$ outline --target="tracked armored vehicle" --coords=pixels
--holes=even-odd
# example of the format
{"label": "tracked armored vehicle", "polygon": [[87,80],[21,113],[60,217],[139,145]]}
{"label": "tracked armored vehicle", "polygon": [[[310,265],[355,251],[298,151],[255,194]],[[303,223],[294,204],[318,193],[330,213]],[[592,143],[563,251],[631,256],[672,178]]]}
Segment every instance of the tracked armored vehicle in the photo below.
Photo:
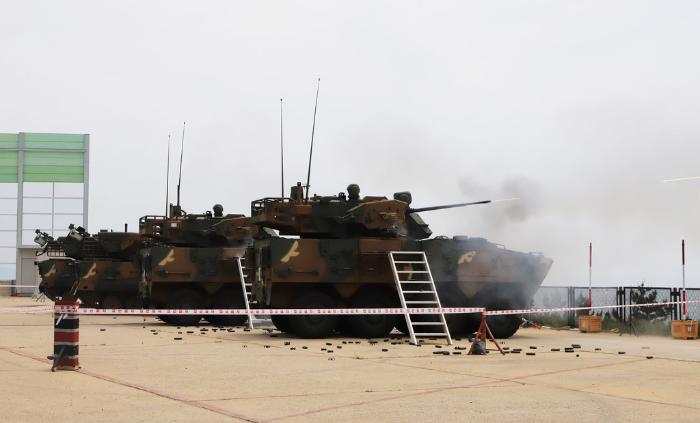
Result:
{"label": "tracked armored vehicle", "polygon": [[[525,308],[549,271],[552,260],[539,254],[514,252],[484,239],[463,236],[431,238],[432,233],[418,212],[489,202],[468,203],[424,208],[411,208],[411,194],[407,192],[396,193],[392,199],[377,196],[360,198],[358,185],[349,185],[347,195],[304,197],[303,186],[298,182],[288,198],[265,198],[251,202],[251,221],[261,228],[276,229],[281,236],[257,241],[249,253],[248,263],[254,268],[253,295],[260,305],[275,308],[398,307],[399,299],[393,272],[388,256],[390,252],[411,251],[425,252],[442,306],[482,306],[491,309]],[[394,327],[405,332],[407,328],[402,315],[364,315],[342,316],[319,316],[274,316],[273,322],[279,329],[304,337],[323,337],[337,331],[363,337],[379,337],[387,335]],[[479,321],[476,315],[447,315],[447,323],[453,336],[471,333],[477,328]],[[518,330],[521,320],[519,316],[502,316],[488,321],[495,336],[506,339]],[[411,265],[406,265],[401,272],[420,271]]]}

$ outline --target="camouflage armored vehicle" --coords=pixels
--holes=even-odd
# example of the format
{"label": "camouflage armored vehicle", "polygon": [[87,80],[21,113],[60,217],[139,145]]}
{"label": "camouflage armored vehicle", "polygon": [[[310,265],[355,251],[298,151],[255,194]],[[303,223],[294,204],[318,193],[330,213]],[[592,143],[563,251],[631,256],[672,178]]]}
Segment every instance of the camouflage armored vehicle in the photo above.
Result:
{"label": "camouflage armored vehicle", "polygon": [[[72,228],[68,236],[54,240],[47,240],[45,250],[51,258],[38,264],[42,280],[39,289],[52,299],[69,294],[81,299],[85,305],[109,308],[133,307],[178,308],[223,308],[238,307],[243,300],[236,257],[243,256],[246,247],[258,231],[248,223],[248,218],[238,214],[223,214],[223,206],[214,205],[214,213],[188,214],[178,206],[171,206],[169,216],[145,216],[139,220],[139,233],[103,231],[92,236],[80,228]],[[160,316],[165,322],[181,325],[194,324],[200,320],[200,316]],[[241,324],[246,317],[229,316],[205,316],[213,324]],[[45,238],[38,232],[37,241]]]}
{"label": "camouflage armored vehicle", "polygon": [[[244,303],[240,272],[237,259],[244,256],[246,248],[252,243],[254,236],[263,236],[265,232],[258,232],[257,227],[250,224],[250,218],[236,214],[223,215],[223,207],[216,205],[213,213],[197,214],[186,214],[176,206],[172,206],[170,217],[156,216],[145,216],[140,221],[140,234],[150,240],[146,247],[140,250],[140,257],[143,273],[139,290],[149,306],[156,308],[189,309],[206,308],[243,308]],[[245,323],[246,316],[213,316],[205,316],[209,322],[222,325],[235,325]],[[184,315],[180,316],[160,316],[165,322],[181,325],[193,325],[200,321],[200,316]]]}
{"label": "camouflage armored vehicle", "polygon": [[118,308],[125,307],[130,308],[142,306],[138,292],[139,282],[141,277],[137,257],[138,250],[144,246],[141,236],[136,233],[102,231],[92,236],[82,228],[71,225],[67,236],[55,240],[46,234],[37,230],[36,242],[43,247],[48,259],[36,262],[42,279],[38,289],[52,300],[69,296],[81,299],[82,303],[88,307]]}
{"label": "camouflage armored vehicle", "polygon": [[[539,254],[514,252],[481,238],[457,237],[431,237],[432,233],[418,212],[466,205],[471,203],[411,209],[411,195],[407,192],[395,193],[393,200],[382,197],[360,197],[358,185],[349,185],[347,195],[303,197],[303,186],[299,183],[291,191],[290,198],[265,198],[252,202],[251,211],[252,222],[262,228],[276,229],[281,236],[257,241],[249,253],[248,261],[254,269],[253,288],[254,297],[260,305],[276,308],[397,307],[399,300],[388,255],[392,251],[425,251],[442,306],[482,306],[492,309],[525,308],[549,271],[552,260]],[[323,337],[334,331],[365,337],[384,337],[395,327],[405,332],[405,318],[396,315],[330,316],[274,316],[273,322],[280,329],[304,337]],[[457,336],[473,332],[479,324],[478,315],[448,315],[448,325],[452,334]],[[505,338],[514,335],[521,322],[520,316],[502,316],[488,321],[495,336]]]}

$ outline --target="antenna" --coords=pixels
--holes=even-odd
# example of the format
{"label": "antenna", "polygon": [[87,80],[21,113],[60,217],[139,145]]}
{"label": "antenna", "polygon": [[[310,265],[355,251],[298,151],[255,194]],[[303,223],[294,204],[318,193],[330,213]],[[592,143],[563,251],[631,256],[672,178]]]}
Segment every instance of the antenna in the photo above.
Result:
{"label": "antenna", "polygon": [[171,138],[171,134],[168,134],[168,143],[167,154],[166,177],[166,192],[165,213],[166,217],[168,215],[169,197],[169,172],[170,156]]}
{"label": "antenna", "polygon": [[182,167],[183,158],[184,146],[185,132],[186,122],[183,122],[183,127],[181,145],[181,153],[179,167],[179,173],[177,189],[177,205],[179,208],[180,204],[180,189],[181,185]]}
{"label": "antenna", "polygon": [[308,201],[309,196],[310,180],[311,163],[313,150],[313,145],[315,130],[316,115],[317,113],[318,97],[320,85],[320,78],[318,78],[317,83],[317,87],[314,110],[312,131],[311,138],[311,142],[309,159],[308,168],[306,188],[306,196],[305,201],[309,202]]}
{"label": "antenna", "polygon": [[280,102],[280,141],[281,163],[281,197],[284,197],[285,190],[284,175],[284,159],[283,136],[283,100],[281,97]]}

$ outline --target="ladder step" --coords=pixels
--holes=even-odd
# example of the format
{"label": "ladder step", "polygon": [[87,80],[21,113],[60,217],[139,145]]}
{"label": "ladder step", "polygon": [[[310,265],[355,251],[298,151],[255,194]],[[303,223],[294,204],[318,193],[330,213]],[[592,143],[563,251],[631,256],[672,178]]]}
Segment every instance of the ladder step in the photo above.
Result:
{"label": "ladder step", "polygon": [[[442,307],[440,302],[427,258],[423,251],[390,251],[388,257],[391,265],[398,295],[404,308],[419,307]],[[445,321],[444,313],[440,310],[431,311],[428,318],[413,318],[420,321],[412,321],[412,314],[408,311],[405,315],[412,344],[418,344],[417,337],[437,337],[444,338],[448,344],[452,345],[450,333]],[[420,328],[429,332],[414,332]]]}
{"label": "ladder step", "polygon": [[245,274],[246,268],[244,263],[245,261],[245,257],[237,257],[237,263],[238,271],[242,288],[244,292],[244,296],[243,297],[246,310],[248,314],[247,323],[248,329],[251,330],[254,328],[253,323],[253,316],[252,311],[250,307],[253,304],[258,304],[258,302],[253,300],[252,286],[253,284],[247,281],[247,277],[249,277]]}
{"label": "ladder step", "polygon": [[419,333],[417,332],[413,334],[417,337],[445,337],[449,336],[447,334],[443,332],[435,333]]}

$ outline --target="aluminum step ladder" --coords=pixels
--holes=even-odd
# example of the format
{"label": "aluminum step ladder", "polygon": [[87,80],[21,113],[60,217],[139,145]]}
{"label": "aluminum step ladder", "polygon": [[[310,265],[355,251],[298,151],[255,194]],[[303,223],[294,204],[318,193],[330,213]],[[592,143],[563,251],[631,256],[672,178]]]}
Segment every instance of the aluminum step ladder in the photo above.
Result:
{"label": "aluminum step ladder", "polygon": [[404,313],[405,318],[410,337],[410,342],[414,345],[418,344],[417,337],[444,337],[448,345],[452,345],[452,341],[441,305],[427,259],[423,251],[390,251],[388,255],[402,308],[436,308],[441,309],[432,314],[417,314],[412,318],[409,312]]}
{"label": "aluminum step ladder", "polygon": [[245,307],[247,313],[248,319],[248,329],[254,329],[253,324],[253,315],[250,306],[252,304],[256,304],[256,301],[252,301],[252,283],[247,281],[247,276],[243,270],[244,266],[245,257],[236,257],[236,261],[240,278],[241,284]]}

